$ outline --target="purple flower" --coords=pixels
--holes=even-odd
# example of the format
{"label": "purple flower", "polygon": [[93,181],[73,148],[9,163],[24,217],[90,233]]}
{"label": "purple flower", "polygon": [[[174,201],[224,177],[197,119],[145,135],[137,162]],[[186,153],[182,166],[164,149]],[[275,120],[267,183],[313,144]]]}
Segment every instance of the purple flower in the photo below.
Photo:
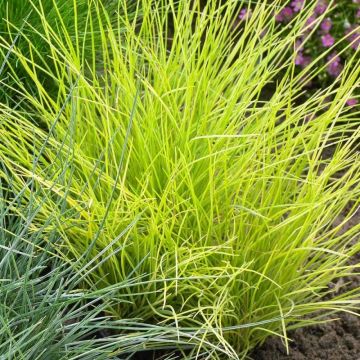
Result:
{"label": "purple flower", "polygon": [[294,12],[298,12],[302,9],[304,4],[304,0],[293,0],[290,5],[291,5],[292,8]]}
{"label": "purple flower", "polygon": [[285,7],[275,16],[275,20],[278,22],[289,22],[292,18],[294,14],[294,13],[291,7]]}
{"label": "purple flower", "polygon": [[298,65],[299,66],[303,64],[304,58],[303,54],[300,52],[296,55],[295,60],[295,65]]}
{"label": "purple flower", "polygon": [[325,47],[330,47],[334,44],[335,40],[330,34],[326,34],[321,37],[322,45]]}
{"label": "purple flower", "polygon": [[360,9],[358,9],[356,13],[356,17],[359,18],[360,18]]}
{"label": "purple flower", "polygon": [[312,60],[310,56],[304,56],[302,66],[304,68],[310,64]]}
{"label": "purple flower", "polygon": [[319,15],[323,14],[327,9],[328,7],[327,1],[325,0],[318,0],[317,4],[315,8],[315,13]]}
{"label": "purple flower", "polygon": [[303,40],[304,39],[300,38],[296,40],[295,43],[295,50],[297,51],[301,51],[303,48]]}
{"label": "purple flower", "polygon": [[349,46],[355,50],[357,50],[359,48],[360,44],[360,26],[354,25],[353,25],[348,29],[347,29],[345,33],[347,36],[347,40],[352,44]]}
{"label": "purple flower", "polygon": [[281,13],[279,13],[275,15],[275,21],[278,22],[283,22],[284,18],[283,20],[283,17]]}
{"label": "purple flower", "polygon": [[284,15],[285,20],[290,21],[293,16],[293,10],[289,7],[285,7],[282,11],[283,13],[283,17]]}
{"label": "purple flower", "polygon": [[329,18],[327,18],[323,20],[320,26],[322,31],[325,31],[323,32],[328,33],[332,27],[332,20]]}
{"label": "purple flower", "polygon": [[334,52],[327,57],[328,62],[335,63],[340,63],[341,61],[341,59],[339,55],[335,52]]}
{"label": "purple flower", "polygon": [[341,64],[341,60],[339,56],[336,52],[335,52],[330,55],[327,58],[328,61],[327,70],[329,74],[330,75],[334,77],[338,77],[340,74],[343,68],[343,65]]}
{"label": "purple flower", "polygon": [[313,29],[316,23],[316,17],[313,15],[311,15],[306,21],[306,27],[309,29]]}
{"label": "purple flower", "polygon": [[341,63],[332,63],[328,65],[327,70],[329,74],[330,75],[334,77],[338,77],[340,74],[343,68],[343,67]]}
{"label": "purple flower", "polygon": [[296,55],[295,60],[295,65],[297,65],[303,68],[307,67],[311,62],[311,57],[307,56],[305,56],[300,52]]}
{"label": "purple flower", "polygon": [[244,20],[246,16],[247,10],[248,9],[241,9],[238,17],[240,20]]}
{"label": "purple flower", "polygon": [[352,107],[358,104],[358,100],[355,98],[351,98],[347,100],[346,103],[348,106]]}
{"label": "purple flower", "polygon": [[248,9],[244,8],[242,10],[241,8],[238,18],[243,21],[243,20],[247,20],[249,17],[250,19],[250,17],[252,13],[250,8],[249,12]]}

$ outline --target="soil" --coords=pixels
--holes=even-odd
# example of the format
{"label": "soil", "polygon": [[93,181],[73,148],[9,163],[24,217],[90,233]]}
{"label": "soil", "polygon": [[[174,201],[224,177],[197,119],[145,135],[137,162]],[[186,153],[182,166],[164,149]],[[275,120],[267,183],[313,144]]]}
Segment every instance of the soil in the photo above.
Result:
{"label": "soil", "polygon": [[[296,330],[288,334],[292,341],[289,345],[289,355],[287,355],[284,345],[279,338],[271,337],[259,348],[255,350],[251,356],[253,360],[360,360],[360,317],[346,313],[342,313],[337,316],[338,320]],[[360,277],[357,276],[354,282],[360,285]]]}
{"label": "soil", "polygon": [[307,328],[299,329],[289,335],[294,340],[289,346],[289,355],[286,354],[285,347],[278,338],[271,338],[265,342],[263,346],[255,351],[252,355],[252,360],[305,360],[309,359],[314,360],[355,360],[360,359],[360,319],[354,315],[344,314],[339,314],[339,320],[330,322],[322,325],[318,325]]}
{"label": "soil", "polygon": [[[360,360],[360,307],[358,316],[346,313],[341,313],[336,315],[337,320],[303,328],[287,333],[292,340],[289,344],[289,354],[286,353],[286,348],[279,338],[275,337],[271,337],[266,340],[264,344],[253,352],[250,357],[253,360]],[[337,294],[354,289],[360,288],[360,275],[355,275],[345,278],[341,278],[335,283],[329,285],[338,290],[334,293]],[[360,211],[355,215],[349,222],[344,229],[351,227],[360,222]],[[356,264],[360,264],[360,252],[352,259],[351,263]],[[359,237],[353,241],[360,241]],[[341,216],[337,221],[342,221]],[[335,318],[331,317],[329,320]]]}

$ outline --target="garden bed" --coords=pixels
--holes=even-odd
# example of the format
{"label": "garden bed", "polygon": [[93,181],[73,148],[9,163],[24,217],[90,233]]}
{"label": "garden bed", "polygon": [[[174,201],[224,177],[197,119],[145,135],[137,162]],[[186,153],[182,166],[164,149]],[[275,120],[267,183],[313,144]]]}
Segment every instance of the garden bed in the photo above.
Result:
{"label": "garden bed", "polygon": [[[289,344],[290,350],[289,356],[286,354],[286,350],[280,339],[272,337],[267,340],[264,345],[255,351],[252,355],[253,360],[303,360],[307,359],[318,360],[355,360],[359,358],[360,350],[360,318],[354,315],[346,314],[339,314],[339,320],[326,323],[297,330],[288,335],[293,341]],[[355,280],[360,284],[360,276]]]}
{"label": "garden bed", "polygon": [[[336,320],[295,330],[296,331],[289,332],[288,337],[293,340],[289,344],[289,354],[286,353],[286,349],[280,338],[276,337],[269,337],[262,346],[255,350],[251,356],[253,360],[303,360],[307,359],[318,360],[354,360],[359,359],[360,349],[360,317],[349,313],[339,313]],[[329,285],[339,289],[334,295],[360,287],[360,275],[353,276],[340,279],[335,283]],[[360,223],[360,212],[358,212],[347,225],[345,229]],[[360,253],[353,257],[351,263],[355,265],[360,263]]]}

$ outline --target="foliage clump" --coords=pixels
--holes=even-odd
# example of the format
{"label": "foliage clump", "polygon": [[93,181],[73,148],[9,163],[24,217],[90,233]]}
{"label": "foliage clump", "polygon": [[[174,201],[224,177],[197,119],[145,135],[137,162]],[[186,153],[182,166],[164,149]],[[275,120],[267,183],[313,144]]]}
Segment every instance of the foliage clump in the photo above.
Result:
{"label": "foliage clump", "polygon": [[[56,252],[69,262],[90,261],[80,277],[86,285],[107,288],[132,278],[141,279],[132,286],[118,288],[118,296],[126,297],[126,301],[112,302],[106,311],[118,319],[134,318],[150,324],[171,327],[188,336],[188,340],[173,342],[176,348],[189,350],[188,358],[199,358],[202,351],[214,357],[241,358],[270,334],[279,334],[287,345],[287,330],[316,321],[318,315],[338,310],[353,311],[356,291],[324,299],[332,291],[327,286],[332,279],[346,275],[352,270],[347,261],[360,247],[353,239],[359,229],[359,224],[344,231],[344,226],[357,211],[360,197],[360,160],[356,149],[360,128],[359,108],[355,105],[350,115],[347,105],[359,86],[360,61],[357,50],[349,57],[340,77],[302,102],[304,77],[310,81],[323,71],[324,65],[316,61],[296,72],[295,53],[289,58],[288,50],[302,34],[311,10],[297,13],[285,37],[273,15],[279,3],[259,2],[252,10],[252,15],[240,26],[234,26],[234,19],[239,10],[238,0],[221,5],[212,0],[202,9],[199,1],[159,1],[142,0],[141,20],[124,12],[114,19],[99,5],[91,21],[98,22],[99,34],[87,33],[90,44],[95,36],[101,42],[93,51],[94,64],[83,64],[83,47],[74,45],[65,28],[61,44],[42,13],[44,40],[53,51],[54,72],[42,66],[28,66],[28,56],[15,46],[14,54],[33,83],[35,92],[29,92],[25,84],[16,83],[18,93],[33,110],[31,114],[2,104],[0,110],[1,130],[4,136],[0,144],[3,165],[0,176],[11,173],[13,193],[22,192],[24,197],[16,210],[21,214],[23,205],[30,201],[41,206],[32,223],[32,232],[40,228],[49,233],[55,229],[61,238],[56,244]],[[49,96],[40,79],[44,71],[58,83],[55,96]],[[347,208],[342,224],[335,225],[334,221]]]}

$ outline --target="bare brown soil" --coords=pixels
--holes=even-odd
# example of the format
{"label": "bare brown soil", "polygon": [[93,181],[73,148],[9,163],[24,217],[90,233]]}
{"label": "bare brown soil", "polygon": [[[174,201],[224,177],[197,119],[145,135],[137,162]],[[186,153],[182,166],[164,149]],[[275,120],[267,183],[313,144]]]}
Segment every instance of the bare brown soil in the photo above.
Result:
{"label": "bare brown soil", "polygon": [[[289,354],[287,355],[284,345],[279,338],[272,337],[267,340],[264,345],[254,351],[251,357],[254,360],[351,360],[360,360],[360,317],[346,313],[341,313],[337,315],[338,319],[333,321],[296,330],[288,334],[292,341],[289,345]],[[359,275],[339,280],[347,285],[341,291],[354,289],[360,286],[360,276]],[[353,261],[360,262],[360,253]],[[342,284],[333,284],[333,286],[338,286]]]}
{"label": "bare brown soil", "polygon": [[[292,340],[289,345],[289,354],[286,354],[286,350],[284,345],[279,338],[271,337],[266,340],[264,344],[252,353],[251,359],[256,360],[360,360],[360,307],[358,316],[346,313],[341,313],[337,315],[338,320],[325,323],[296,330],[288,334]],[[346,278],[341,278],[337,282],[329,285],[338,290],[338,293],[358,288],[360,288],[360,275],[356,275]],[[344,230],[360,222],[360,211],[349,222]],[[354,264],[360,264],[360,252],[350,261]],[[359,239],[354,240],[359,242]]]}

